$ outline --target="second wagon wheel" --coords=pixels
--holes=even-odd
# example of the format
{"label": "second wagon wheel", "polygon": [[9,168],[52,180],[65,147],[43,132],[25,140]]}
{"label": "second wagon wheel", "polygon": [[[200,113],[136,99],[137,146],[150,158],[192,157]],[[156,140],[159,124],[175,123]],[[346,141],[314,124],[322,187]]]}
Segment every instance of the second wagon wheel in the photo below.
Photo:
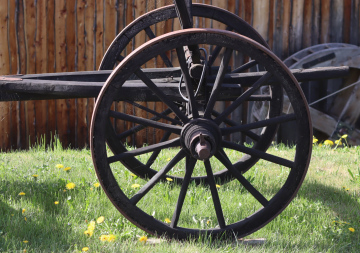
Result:
{"label": "second wagon wheel", "polygon": [[[142,38],[146,35],[150,39],[154,38],[154,28],[161,26],[166,26],[166,22],[174,25],[174,21],[177,17],[176,11],[174,5],[170,5],[149,12],[139,17],[122,30],[114,40],[105,54],[99,68],[100,70],[113,69],[116,65],[120,63],[126,54],[130,44],[135,40]],[[257,31],[242,19],[236,15],[226,10],[214,6],[194,3],[192,6],[192,13],[195,25],[200,25],[222,26],[228,30],[236,32],[256,41],[264,46],[268,48],[267,44]],[[139,163],[138,159],[127,158],[122,161],[125,166],[138,176],[143,177],[151,177],[157,172],[150,168],[159,155],[158,152],[154,152],[151,158],[145,163]],[[271,143],[271,141],[277,129],[277,125],[272,125],[263,129],[262,134],[255,135],[248,131],[248,135],[252,135],[251,141],[256,142],[257,148],[264,151]],[[246,55],[237,55],[232,62],[232,72],[246,72],[251,68],[259,69],[257,62],[246,57]],[[265,117],[269,114],[273,116],[281,114],[282,90],[274,86],[271,92],[274,99],[268,102],[269,106],[267,109]],[[113,127],[109,126],[108,135],[108,145],[114,153],[119,153],[123,152],[123,146],[116,141],[116,136],[112,129],[119,128],[119,125]],[[148,66],[153,66],[155,61],[161,66],[172,68],[174,59],[173,54],[169,53],[166,55],[161,53],[156,60],[146,62]],[[210,47],[206,53],[212,57],[209,57],[208,68],[214,67],[216,71],[219,61],[220,47]],[[128,128],[127,134],[134,139],[137,137],[145,135],[151,135],[152,129],[145,130],[140,127],[134,127],[129,124],[125,126]],[[133,111],[125,110],[129,113],[133,114],[135,109],[140,113],[144,105],[147,107],[146,102],[128,100],[124,102],[129,108],[133,108]],[[258,160],[245,155],[242,159],[242,165],[241,170],[244,171],[251,167]],[[216,175],[219,180],[224,180],[228,178],[228,174],[224,172],[218,172]],[[237,124],[241,119],[232,120],[228,119],[226,124],[231,125]],[[162,141],[166,141],[170,136],[169,132],[162,135]],[[204,177],[193,178],[199,183]],[[161,119],[157,116],[149,113],[150,117]],[[164,110],[159,113],[166,113],[169,111]],[[181,179],[177,178],[177,182],[181,183]],[[240,113],[233,113],[235,117]],[[171,75],[179,73],[175,71]],[[153,112],[156,108],[151,108]],[[156,136],[161,136],[158,132]],[[226,102],[222,102],[221,106]]]}
{"label": "second wagon wheel", "polygon": [[[306,174],[311,154],[312,134],[308,108],[301,90],[292,74],[271,51],[252,40],[232,32],[208,29],[187,29],[166,34],[148,42],[126,57],[113,72],[102,89],[95,106],[91,128],[91,148],[95,169],[102,187],[116,208],[128,219],[136,225],[149,233],[167,237],[182,238],[210,234],[217,236],[226,235],[243,237],[261,228],[277,216],[290,202],[297,192]],[[258,122],[227,127],[222,124],[233,111],[244,102],[255,98],[253,94],[262,86],[270,84],[285,90],[294,109],[294,113],[282,116],[275,115]],[[114,154],[106,147],[108,120],[125,121],[146,127],[150,126],[173,133],[170,140],[131,150],[124,147],[122,152]],[[292,120],[297,123],[293,133],[296,138],[296,143],[290,156],[275,150],[265,151],[226,140],[231,133],[248,131],[252,129],[281,124]],[[206,83],[207,91],[195,98],[184,55],[183,46],[196,44],[206,48],[210,46],[220,46],[223,51],[220,68],[215,76],[207,76]],[[137,85],[139,92],[142,87],[147,87],[138,95],[148,99],[163,101],[176,117],[171,119],[160,115],[165,122],[157,121],[114,111],[110,106],[122,96],[123,85]],[[175,104],[183,99],[173,88],[172,80],[150,79],[141,68],[149,60],[158,55],[174,51],[184,75],[184,83],[189,100],[190,113],[186,114]],[[140,160],[147,160],[151,153],[160,150],[167,150],[168,157],[164,157],[165,164],[158,163],[159,171],[149,179],[138,179],[134,185],[120,162],[126,157],[136,157]],[[227,66],[235,52],[247,55],[261,64],[266,70],[261,77],[237,85],[239,76],[226,74]],[[237,190],[223,191],[217,187],[214,173],[226,169],[235,179],[220,187],[235,186]],[[258,160],[258,164],[244,173],[240,173],[242,162],[241,158],[246,155],[254,157]],[[213,114],[214,103],[222,99],[234,101],[216,115]],[[182,185],[165,186],[168,174],[183,177]],[[198,185],[190,183],[192,177],[205,174],[209,185]],[[277,177],[278,186],[268,185],[263,179],[267,176]],[[126,145],[121,139],[121,133],[117,133],[119,143]],[[159,208],[159,203],[166,203],[167,208]],[[257,99],[273,99],[265,96],[257,96]],[[164,219],[172,216],[171,222],[167,224]],[[155,191],[165,187],[165,191]],[[175,83],[180,81],[174,77]]]}

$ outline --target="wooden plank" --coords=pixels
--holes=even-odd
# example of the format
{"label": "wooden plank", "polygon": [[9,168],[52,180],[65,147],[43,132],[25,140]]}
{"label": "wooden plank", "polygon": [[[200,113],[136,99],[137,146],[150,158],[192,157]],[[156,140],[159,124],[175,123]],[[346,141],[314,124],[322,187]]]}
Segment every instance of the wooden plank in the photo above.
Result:
{"label": "wooden plank", "polygon": [[291,11],[291,3],[292,2],[284,0],[286,1],[283,1],[283,13],[282,32],[282,52],[281,59],[284,59],[289,56],[289,41],[290,31]]}
{"label": "wooden plank", "polygon": [[[77,71],[82,71],[86,70],[86,43],[85,36],[86,38],[85,31],[85,8],[86,2],[82,1],[83,0],[78,0],[76,8],[76,21],[77,19],[76,28],[76,40],[77,50],[76,67],[75,65]],[[80,148],[84,147],[87,140],[87,124],[86,120],[87,110],[87,100],[89,100],[85,98],[83,99],[76,99],[76,116],[77,134],[76,138],[77,142],[77,146]]]}
{"label": "wooden plank", "polygon": [[275,22],[276,18],[275,13],[276,15],[275,8],[275,0],[270,0],[269,7],[269,24],[268,39],[268,43],[271,50],[272,50],[274,41]]}
{"label": "wooden plank", "polygon": [[[0,64],[0,74],[10,74],[10,58],[8,44],[9,40],[8,35],[8,3],[6,2],[0,5]],[[10,120],[9,115],[10,103],[6,102],[4,103],[0,103],[0,132],[1,130],[0,139],[0,149],[7,149],[9,146],[9,134],[10,136],[9,128]]]}
{"label": "wooden plank", "polygon": [[320,43],[321,22],[321,0],[313,0],[313,8],[312,27],[312,31],[311,35],[312,41],[312,45],[315,45]]}
{"label": "wooden plank", "polygon": [[[36,28],[36,6],[34,1],[30,0],[24,0],[24,17],[26,21],[24,25],[25,29],[25,45],[27,49],[27,57],[26,61],[27,67],[27,73],[36,73],[35,65],[36,66],[35,38]],[[36,115],[35,106],[36,102],[32,101],[26,101],[25,104],[26,120],[27,132],[26,137],[29,141],[29,146],[35,144],[36,140]]]}
{"label": "wooden plank", "polygon": [[[46,32],[47,20],[43,17],[46,16],[47,7],[47,3],[42,1],[38,1],[36,7],[36,24],[35,53],[36,57],[35,66],[35,73],[46,73],[47,69],[47,50],[48,52],[46,37]],[[36,133],[36,139],[39,140],[44,137],[46,141],[50,140],[49,132],[47,128],[47,113],[48,101],[38,101],[34,103],[35,107],[35,111]]]}
{"label": "wooden plank", "polygon": [[[16,44],[17,46],[16,29],[16,1],[9,1],[8,12],[8,20],[9,48],[9,52],[10,60],[9,65],[11,74],[16,74],[18,66],[17,57],[17,49]],[[16,149],[17,147],[18,128],[17,115],[18,115],[17,106],[18,102],[10,102],[10,113],[9,117],[10,129],[9,141],[10,149]]]}
{"label": "wooden plank", "polygon": [[[18,62],[18,73],[26,73],[26,62],[27,54],[25,45],[24,16],[24,7],[23,0],[19,0],[17,3],[18,17],[18,21],[16,27],[17,40]],[[18,134],[17,143],[17,147],[23,149],[28,148],[28,143],[25,112],[25,102],[19,102],[17,106],[18,113],[17,114],[17,128]]]}
{"label": "wooden plank", "polygon": [[359,19],[360,11],[360,0],[354,0],[352,1],[351,12],[351,18],[350,43],[355,45],[359,45],[360,43],[360,36],[359,32],[360,28],[360,17]]}
{"label": "wooden plank", "polygon": [[344,16],[344,1],[342,0],[333,0],[330,12],[331,11],[330,16],[331,14],[330,25],[330,41],[333,42],[342,42],[343,40],[343,32],[341,32],[343,28]]}
{"label": "wooden plank", "polygon": [[[55,72],[55,0],[47,1],[46,22],[46,30],[47,50],[48,48],[47,57],[47,73],[51,73]],[[48,100],[47,112],[47,133],[48,139],[47,144],[51,144],[51,140],[53,140],[56,133],[56,104],[55,100]]]}
{"label": "wooden plank", "polygon": [[[76,1],[66,1],[66,8],[67,12],[66,19],[66,53],[67,71],[75,71],[76,67],[75,68],[76,58],[75,60],[76,52],[76,17],[75,13],[76,9]],[[70,99],[66,101],[67,103],[68,114],[67,116],[68,120],[68,124],[67,137],[72,147],[78,148],[76,132],[77,126],[76,113],[76,103],[75,99]]]}
{"label": "wooden plank", "polygon": [[304,0],[303,17],[303,24],[302,43],[302,47],[305,48],[311,46],[311,42],[312,16],[312,10],[313,12],[312,4],[312,0]]}
{"label": "wooden plank", "polygon": [[117,15],[117,10],[118,12],[117,5],[117,1],[113,0],[105,0],[105,13],[104,18],[105,16],[105,20],[104,27],[105,25],[104,36],[104,46],[105,52],[117,34],[117,26],[113,24],[118,24]]}
{"label": "wooden plank", "polygon": [[[60,0],[55,2],[55,54],[56,72],[63,72],[67,71],[66,50],[66,16],[68,11],[66,8],[66,0]],[[69,124],[68,115],[69,112],[67,102],[65,99],[56,100],[56,125],[57,133],[61,142],[64,148],[69,146],[68,131],[68,122]]]}
{"label": "wooden plank", "polygon": [[321,0],[321,30],[320,43],[326,43],[330,42],[330,35],[329,37],[330,31],[330,7],[331,9],[330,3],[331,5],[330,0]]}
{"label": "wooden plank", "polygon": [[344,0],[343,19],[344,17],[343,24],[343,28],[342,26],[343,34],[343,42],[348,43],[350,42],[350,36],[351,18],[351,8],[352,0]]}
{"label": "wooden plank", "polygon": [[[85,24],[86,44],[85,42],[86,48],[86,70],[96,70],[95,51],[96,46],[95,44],[96,40],[95,21],[95,11],[96,6],[94,1],[88,1],[85,7]],[[91,120],[94,104],[95,102],[93,98],[88,98],[86,106],[86,125],[87,127],[85,132],[86,136],[86,146],[89,142],[89,132]]]}
{"label": "wooden plank", "polygon": [[105,11],[104,5],[104,1],[94,1],[96,2],[95,11],[95,69],[98,69],[104,54],[104,9]]}
{"label": "wooden plank", "polygon": [[291,27],[289,41],[289,53],[290,55],[298,51],[302,48],[302,41],[303,40],[299,39],[303,37],[303,28],[304,8],[304,4],[305,4],[304,0],[294,0],[292,5],[291,22]]}
{"label": "wooden plank", "polygon": [[267,42],[269,38],[268,34],[269,28],[270,8],[270,1],[268,0],[259,0],[253,2],[253,28],[255,28],[265,40]]}

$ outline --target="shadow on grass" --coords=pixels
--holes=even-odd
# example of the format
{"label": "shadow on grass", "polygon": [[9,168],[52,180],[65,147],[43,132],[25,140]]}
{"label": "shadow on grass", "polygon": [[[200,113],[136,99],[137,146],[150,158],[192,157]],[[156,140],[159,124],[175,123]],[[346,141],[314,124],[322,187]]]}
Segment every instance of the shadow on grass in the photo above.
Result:
{"label": "shadow on grass", "polygon": [[[335,212],[337,217],[342,220],[348,220],[352,217],[358,219],[355,221],[360,221],[360,205],[357,200],[357,199],[350,195],[349,192],[344,189],[339,189],[331,186],[325,185],[317,182],[313,182],[305,181],[298,193],[298,196],[313,201],[318,201]],[[329,219],[333,219],[336,217],[329,217]]]}
{"label": "shadow on grass", "polygon": [[[43,251],[55,251],[60,252],[68,250],[74,242],[70,239],[76,237],[68,220],[72,220],[68,215],[70,206],[65,204],[70,193],[64,192],[65,186],[64,180],[60,180],[54,181],[46,181],[42,182],[34,181],[19,181],[11,182],[3,180],[1,182],[0,192],[2,196],[0,200],[0,251],[16,250],[21,250],[27,247]],[[71,196],[75,196],[81,194],[82,188],[71,190]],[[26,192],[25,196],[18,196],[20,191]],[[54,201],[59,201],[60,204],[56,205]],[[26,244],[22,241],[29,241]],[[25,211],[21,212],[24,207]]]}

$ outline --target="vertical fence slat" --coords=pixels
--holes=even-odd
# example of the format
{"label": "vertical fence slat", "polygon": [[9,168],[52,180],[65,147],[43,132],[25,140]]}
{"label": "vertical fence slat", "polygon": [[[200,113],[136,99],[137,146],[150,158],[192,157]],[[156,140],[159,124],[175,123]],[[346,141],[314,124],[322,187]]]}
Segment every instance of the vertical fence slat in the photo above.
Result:
{"label": "vertical fence slat", "polygon": [[303,24],[302,45],[305,49],[305,47],[309,47],[311,44],[311,38],[312,20],[312,10],[313,12],[312,5],[312,0],[305,0],[304,3],[303,20]]}
{"label": "vertical fence slat", "polygon": [[[9,66],[10,59],[8,47],[8,20],[9,22],[8,15],[8,4],[6,0],[0,7],[0,48],[5,50],[0,50],[0,74],[10,74],[10,64]],[[3,147],[7,147],[9,144],[9,120],[8,122],[9,113],[10,103],[6,102],[0,102],[0,129],[1,133],[0,138],[0,145]]]}
{"label": "vertical fence slat", "polygon": [[302,38],[303,34],[303,27],[304,7],[304,0],[294,0],[292,6],[291,19],[289,49],[289,53],[290,55],[298,51],[302,48],[302,40],[298,38]]}
{"label": "vertical fence slat", "polygon": [[[35,1],[31,0],[24,0],[24,11],[26,23],[24,24],[25,28],[25,44],[27,51],[27,57],[26,61],[27,69],[27,73],[30,74],[36,73],[35,65],[36,61],[35,43],[36,23],[36,10]],[[33,145],[36,141],[36,115],[35,106],[38,101],[26,101],[25,106],[26,120],[27,132],[26,136],[29,141],[28,146]]]}
{"label": "vertical fence slat", "polygon": [[[84,71],[86,68],[85,62],[86,58],[86,52],[85,29],[85,4],[87,3],[81,0],[77,0],[76,19],[76,48],[77,46],[76,53],[76,70],[80,71]],[[87,110],[87,98],[81,98],[77,100],[77,112],[76,116],[77,126],[77,147],[84,147],[87,141],[87,122],[86,118]]]}
{"label": "vertical fence slat", "polygon": [[[46,73],[47,69],[47,51],[48,51],[46,39],[46,19],[42,18],[46,15],[46,2],[42,1],[38,1],[36,8],[36,26],[35,49],[35,53],[36,57],[35,64],[35,73]],[[36,139],[39,140],[44,137],[47,142],[50,137],[47,133],[49,132],[47,128],[47,110],[48,102],[45,100],[41,101],[35,101],[35,109],[36,115],[35,119],[36,125]]]}
{"label": "vertical fence slat", "polygon": [[320,43],[327,43],[329,42],[330,34],[329,36],[330,30],[329,32],[330,26],[330,0],[321,0],[321,32]]}
{"label": "vertical fence slat", "polygon": [[343,40],[343,34],[341,31],[343,27],[344,17],[344,0],[332,0],[332,5],[330,11],[331,18],[330,19],[330,41],[333,42],[342,42]]}

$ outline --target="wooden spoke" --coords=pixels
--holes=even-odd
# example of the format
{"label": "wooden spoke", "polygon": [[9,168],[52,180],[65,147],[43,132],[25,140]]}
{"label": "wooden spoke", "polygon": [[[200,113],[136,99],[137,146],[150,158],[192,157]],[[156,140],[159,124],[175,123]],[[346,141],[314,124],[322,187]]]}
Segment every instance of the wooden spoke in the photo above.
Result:
{"label": "wooden spoke", "polygon": [[216,155],[215,153],[216,158],[221,162],[244,187],[247,191],[257,199],[264,207],[268,205],[268,200],[257,190],[252,186],[250,182],[248,182],[244,176],[234,167],[227,156],[223,150],[220,150]]}
{"label": "wooden spoke", "polygon": [[248,154],[271,162],[277,164],[287,167],[292,168],[290,169],[294,168],[294,162],[280,157],[269,154],[265,152],[250,148],[244,146],[239,144],[234,143],[227,141],[222,141],[224,149],[225,148],[227,148],[239,151],[240,152]]}
{"label": "wooden spoke", "polygon": [[233,101],[231,105],[224,110],[215,120],[216,123],[219,124],[229,115],[241,104],[255,92],[260,87],[266,84],[266,83],[273,75],[272,73],[268,72],[259,79],[247,90],[239,97],[234,101]]}
{"label": "wooden spoke", "polygon": [[[211,52],[211,56],[209,57],[208,66],[211,67],[217,58],[222,48],[221,46],[217,45],[213,51]],[[233,29],[232,27],[228,26],[226,28],[227,31],[232,31]]]}
{"label": "wooden spoke", "polygon": [[[245,131],[241,132],[250,138],[255,141],[259,141],[260,140],[260,136],[248,130],[243,130]],[[223,122],[228,125],[233,127],[238,126],[238,123],[230,119],[226,118],[225,118]],[[218,116],[221,114],[213,110],[212,112],[213,116],[217,117]]]}
{"label": "wooden spoke", "polygon": [[227,48],[222,59],[219,70],[217,74],[216,78],[210,97],[204,114],[204,118],[210,118],[215,104],[216,102],[221,89],[221,87],[225,73],[231,57],[233,50]]}
{"label": "wooden spoke", "polygon": [[179,135],[182,129],[180,126],[176,126],[159,122],[144,118],[130,115],[110,110],[109,112],[109,116],[114,118],[123,120],[143,125],[144,126],[148,126],[165,130]]}
{"label": "wooden spoke", "polygon": [[220,201],[213,174],[210,162],[209,160],[205,160],[204,163],[211,192],[215,210],[217,217],[218,223],[220,227],[221,228],[225,228],[226,226]]}
{"label": "wooden spoke", "polygon": [[230,73],[240,73],[245,71],[258,64],[258,62],[254,60],[252,60],[235,69]]}
{"label": "wooden spoke", "polygon": [[190,182],[192,173],[193,173],[194,167],[197,161],[197,160],[188,156],[186,158],[186,170],[184,180],[182,184],[178,199],[172,218],[170,226],[173,228],[176,227],[180,216],[181,211],[186,195],[187,190]]}
{"label": "wooden spoke", "polygon": [[[157,150],[155,150],[151,155],[146,164],[147,167],[151,167],[151,166],[158,156],[161,151],[161,149]],[[167,141],[171,134],[172,133],[168,131],[166,132],[165,132],[161,140],[160,139],[160,143],[162,143],[166,141]]]}
{"label": "wooden spoke", "polygon": [[169,99],[161,90],[157,85],[152,82],[152,80],[147,77],[146,74],[139,69],[135,73],[149,88],[152,91],[157,95],[159,99],[163,102],[175,113],[177,117],[185,123],[187,123],[189,120],[187,116]]}
{"label": "wooden spoke", "polygon": [[[138,125],[134,127],[121,133],[116,135],[119,140],[120,140],[138,132],[145,128],[147,126],[140,125]],[[170,114],[172,111],[169,109],[167,109],[160,113],[160,115],[165,115],[163,116]],[[150,119],[150,120],[155,121],[157,121],[161,119],[160,117],[156,116],[151,118]]]}
{"label": "wooden spoke", "polygon": [[160,179],[164,177],[178,162],[184,158],[186,154],[185,150],[181,149],[173,159],[162,169],[157,173],[130,199],[131,204],[136,205],[141,199],[143,197],[156,185],[156,183],[160,181]]}
{"label": "wooden spoke", "polygon": [[[165,53],[161,53],[160,56],[164,62],[167,67],[173,67],[172,63],[171,62]],[[146,33],[150,39],[154,39],[156,37],[154,33],[153,32],[150,27],[146,27],[145,30]]]}
{"label": "wooden spoke", "polygon": [[233,133],[240,132],[253,129],[279,124],[295,120],[297,115],[293,114],[287,114],[289,115],[284,115],[275,117],[270,119],[263,120],[255,122],[242,125],[233,126],[233,127],[222,128],[221,131],[222,135],[227,135]]}
{"label": "wooden spoke", "polygon": [[121,153],[108,158],[108,162],[111,163],[123,160],[129,157],[132,157],[160,150],[167,148],[180,146],[180,138],[176,138],[171,140],[163,142],[140,148]]}
{"label": "wooden spoke", "polygon": [[148,112],[154,115],[178,125],[182,125],[182,122],[173,118],[167,116],[161,113],[160,113],[148,108],[148,107],[143,106],[137,103],[132,101],[126,100],[125,102],[129,103],[129,104],[133,105],[138,108]]}

